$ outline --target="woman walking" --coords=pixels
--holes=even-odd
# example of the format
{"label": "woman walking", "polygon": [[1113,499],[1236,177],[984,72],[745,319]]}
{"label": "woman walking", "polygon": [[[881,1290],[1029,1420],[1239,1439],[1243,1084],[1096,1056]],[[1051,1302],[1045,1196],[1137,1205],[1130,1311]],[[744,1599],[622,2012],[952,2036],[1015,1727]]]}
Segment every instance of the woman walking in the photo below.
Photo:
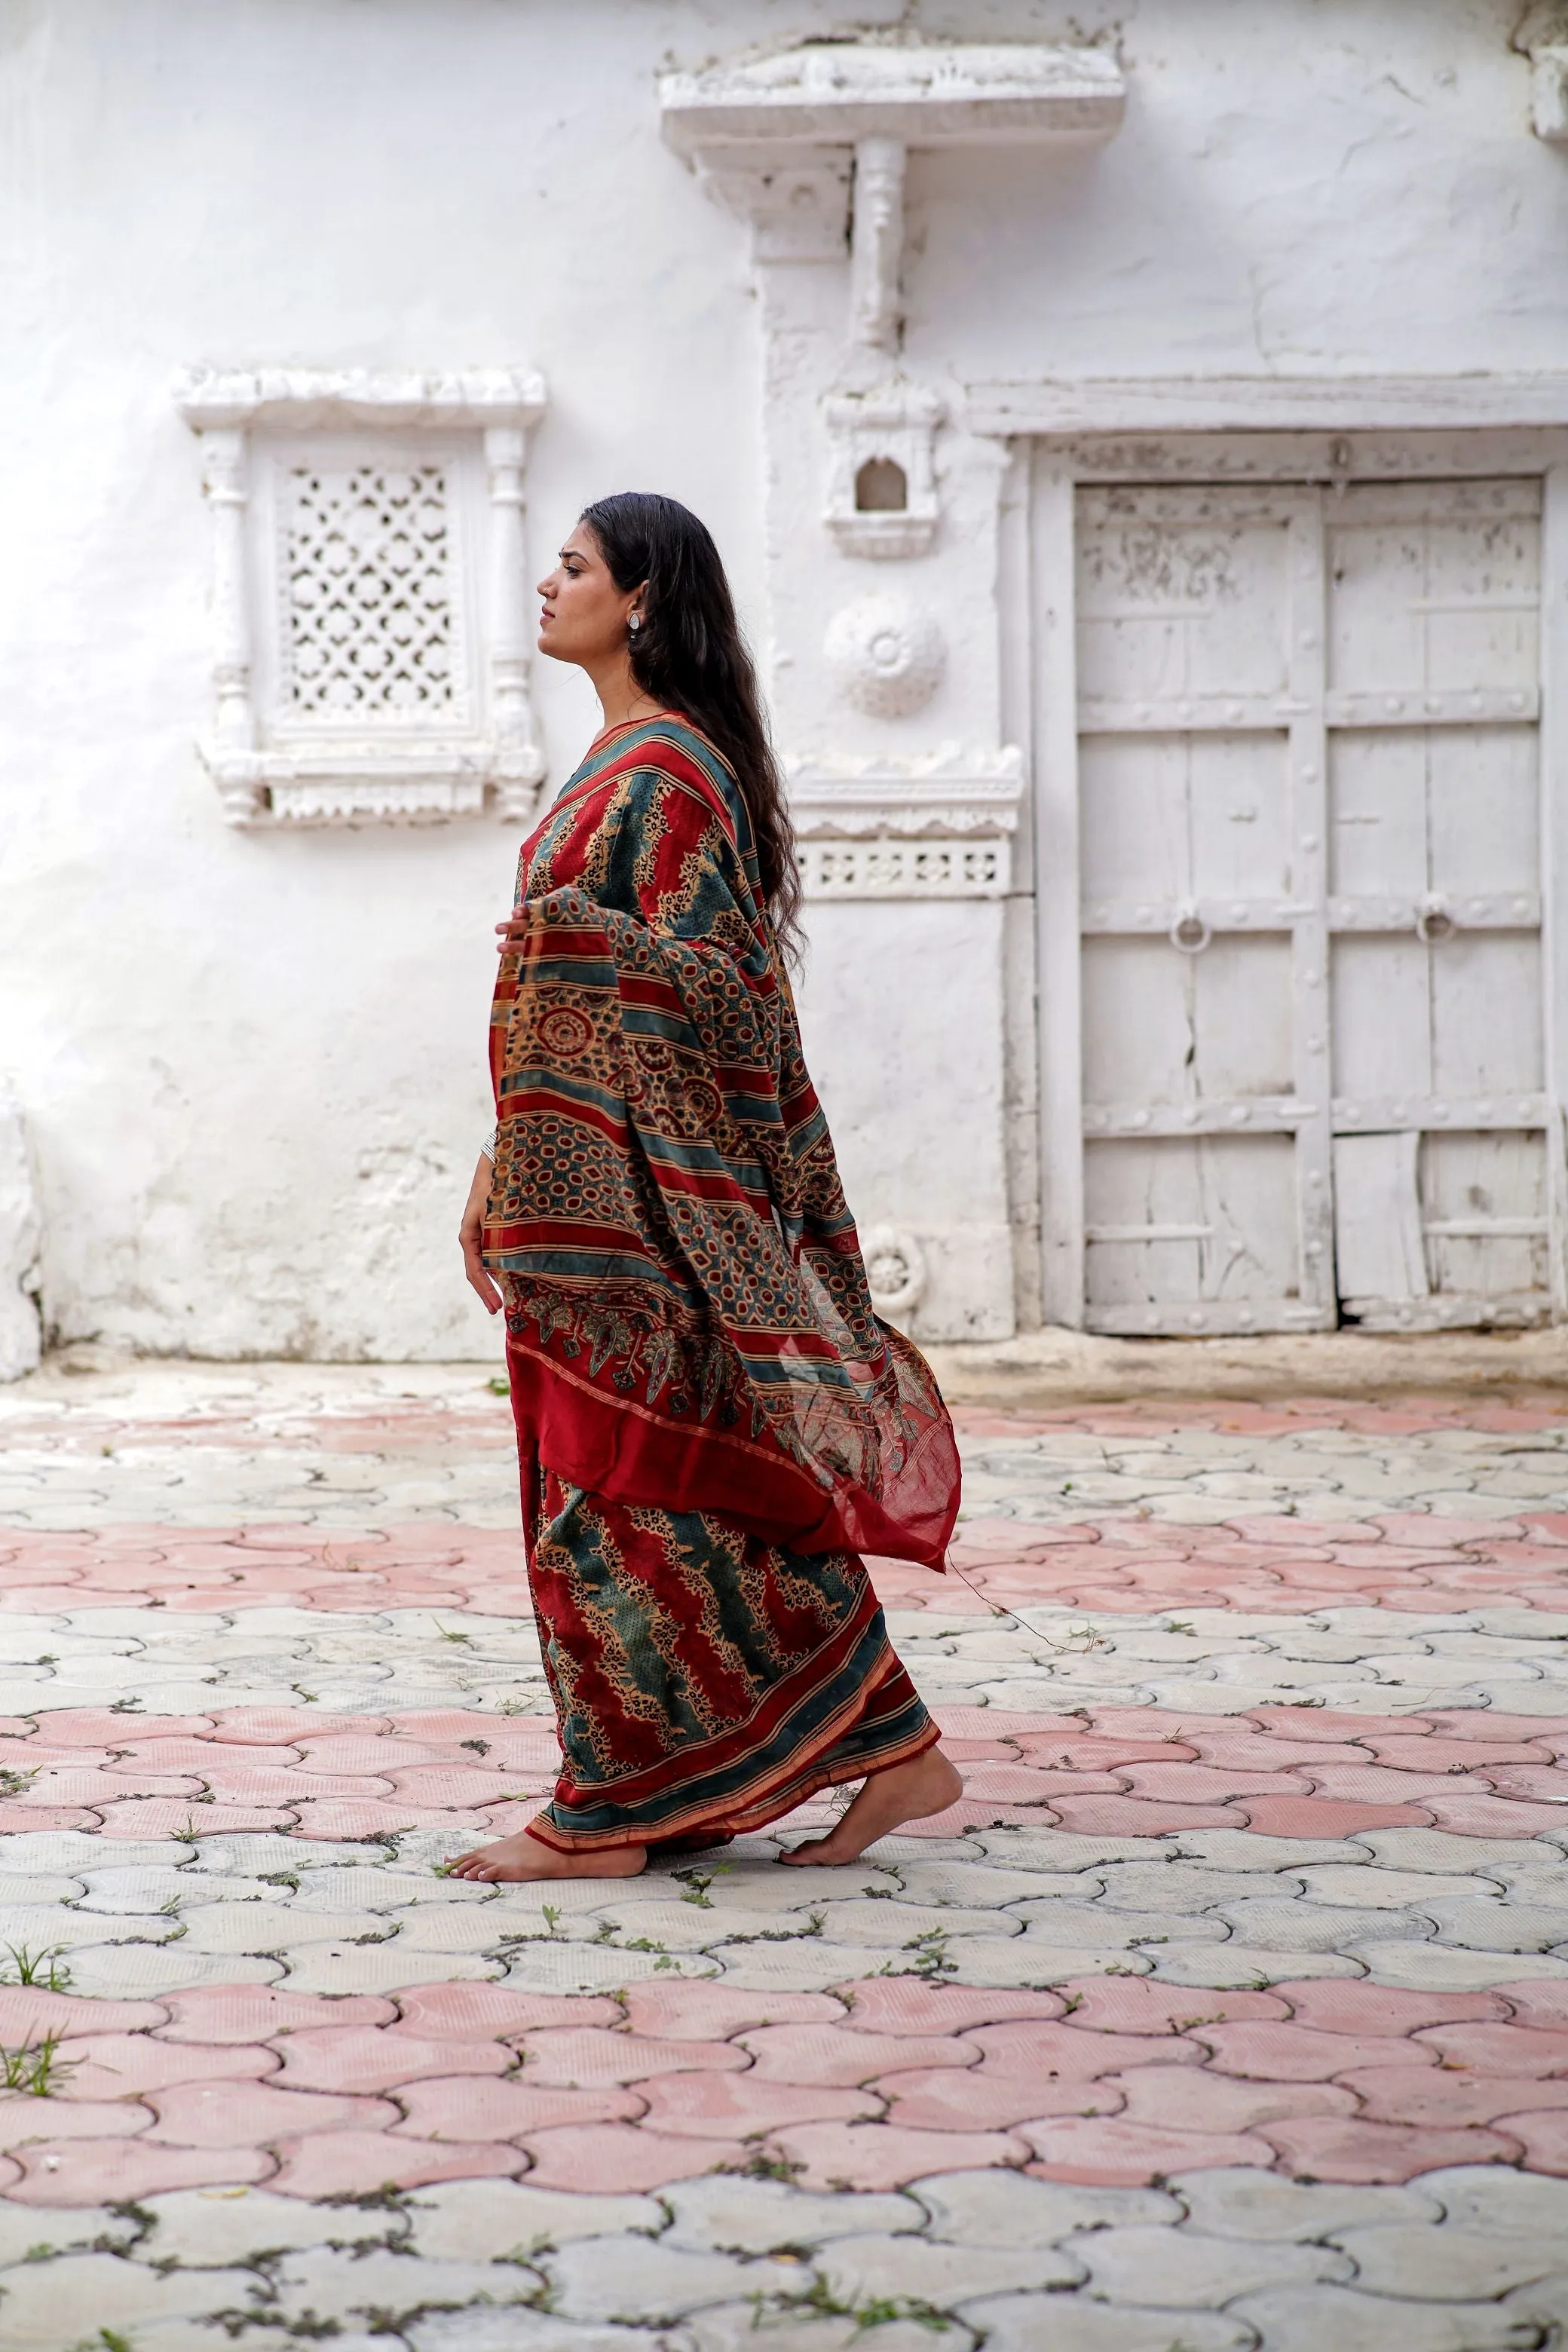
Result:
{"label": "woman walking", "polygon": [[587,508],[542,589],[541,650],[584,668],[598,692],[605,725],[522,851],[491,1017],[497,1130],[476,1171],[460,1233],[469,1281],[491,1312],[504,1310],[532,1598],[564,1756],[553,1799],[525,1832],[459,1857],[454,1874],[485,1881],[635,1874],[658,1855],[714,1845],[779,1817],[826,1785],[864,1781],[836,1829],[784,1859],[846,1863],[900,1822],[945,1810],[963,1785],[888,1638],[860,1550],[942,1566],[959,1501],[952,1428],[930,1371],[912,1345],[876,1318],[826,1124],[806,1075],[783,955],[797,915],[798,882],[784,793],[719,553],[703,525],[673,499],[625,493]]}

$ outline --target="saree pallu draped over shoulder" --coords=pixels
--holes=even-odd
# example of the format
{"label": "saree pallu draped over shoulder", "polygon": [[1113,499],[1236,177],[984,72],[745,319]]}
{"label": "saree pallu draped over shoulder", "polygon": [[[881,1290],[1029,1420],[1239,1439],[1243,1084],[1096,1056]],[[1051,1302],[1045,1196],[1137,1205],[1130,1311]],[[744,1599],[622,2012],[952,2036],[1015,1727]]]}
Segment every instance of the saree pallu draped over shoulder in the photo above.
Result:
{"label": "saree pallu draped over shoulder", "polygon": [[773,1817],[816,1789],[921,1752],[937,1735],[889,1647],[859,1551],[942,1566],[958,1508],[959,1472],[952,1424],[928,1367],[911,1344],[879,1319],[767,919],[744,796],[715,749],[686,723],[666,717],[616,730],[595,749],[524,846],[489,1031],[498,1131],[483,1255],[503,1290],[533,1589],[567,1766],[536,1833],[561,1846],[680,1839],[698,1844]]}

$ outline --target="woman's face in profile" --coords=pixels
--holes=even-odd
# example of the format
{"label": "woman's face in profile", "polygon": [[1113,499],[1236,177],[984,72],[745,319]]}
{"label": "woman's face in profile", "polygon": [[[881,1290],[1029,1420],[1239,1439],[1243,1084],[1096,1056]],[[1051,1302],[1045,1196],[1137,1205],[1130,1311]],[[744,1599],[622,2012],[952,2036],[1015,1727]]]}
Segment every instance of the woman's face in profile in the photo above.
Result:
{"label": "woman's face in profile", "polygon": [[542,602],[537,642],[540,651],[552,657],[593,668],[626,648],[628,619],[639,591],[625,592],[617,587],[590,528],[580,520],[561,549],[555,569],[537,585]]}

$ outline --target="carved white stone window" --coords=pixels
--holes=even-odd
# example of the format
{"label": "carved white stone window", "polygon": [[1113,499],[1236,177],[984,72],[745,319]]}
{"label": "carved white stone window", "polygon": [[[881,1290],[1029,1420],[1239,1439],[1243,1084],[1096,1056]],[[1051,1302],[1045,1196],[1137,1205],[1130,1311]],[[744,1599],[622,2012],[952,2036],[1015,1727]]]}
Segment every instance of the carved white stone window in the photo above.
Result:
{"label": "carved white stone window", "polygon": [[300,373],[188,376],[178,388],[181,412],[204,442],[204,480],[214,520],[215,719],[202,751],[232,822],[244,825],[436,822],[490,810],[510,822],[528,818],[544,769],[528,694],[527,582],[522,528],[526,432],[543,408],[543,388],[533,375],[502,371],[448,378]]}

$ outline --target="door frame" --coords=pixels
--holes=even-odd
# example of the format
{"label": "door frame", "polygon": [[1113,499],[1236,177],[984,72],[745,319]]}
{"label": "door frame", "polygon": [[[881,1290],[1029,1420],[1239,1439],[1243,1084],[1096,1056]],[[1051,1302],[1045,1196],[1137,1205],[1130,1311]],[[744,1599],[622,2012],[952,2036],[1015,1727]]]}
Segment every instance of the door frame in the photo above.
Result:
{"label": "door frame", "polygon": [[1047,1323],[1082,1329],[1086,1318],[1075,515],[1079,487],[1109,484],[1316,483],[1528,476],[1542,480],[1541,806],[1542,936],[1551,1312],[1554,1321],[1568,1320],[1568,374],[1521,377],[1234,379],[975,385],[965,418],[973,430],[1015,440],[1026,470],[1026,612],[999,614],[1012,669],[1026,674],[1033,775],[1032,824],[1041,1315]]}

